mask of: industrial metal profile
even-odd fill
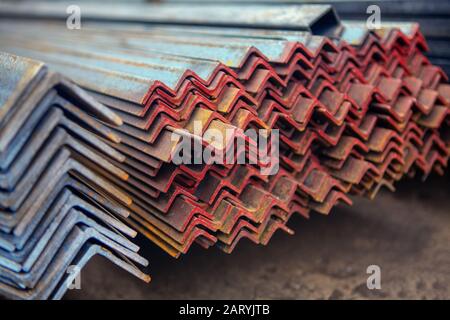
[[[101,121],[114,126],[122,123],[121,119],[107,108],[97,102],[79,88],[60,75],[50,72],[43,63],[5,53],[0,53],[1,88],[0,95],[1,169],[0,178],[0,294],[14,299],[46,299],[55,291],[64,293],[67,287],[59,283],[73,263],[86,255],[83,250],[92,246],[102,248],[101,254],[147,282],[150,278],[132,263],[145,266],[149,263],[137,254],[139,247],[130,241],[138,233],[119,220],[128,217],[129,212],[116,205],[114,201],[128,201],[126,196],[117,191],[97,170],[101,168],[122,179],[126,179],[128,175],[108,161],[108,156],[122,162],[125,157],[101,141],[100,136],[115,142],[120,140]]]
[[[169,0],[164,1],[173,5],[182,4],[193,3],[197,5],[218,5],[233,4],[242,6],[264,5],[277,8],[283,6],[288,10],[289,6],[309,4],[322,5],[331,5],[338,13],[340,18],[348,20],[354,20],[359,21],[366,20],[377,11],[382,22],[410,22],[419,23],[421,27],[421,31],[425,36],[430,49],[427,53],[427,55],[433,63],[442,67],[448,75],[450,71],[450,2],[439,0],[397,0],[393,1],[375,0]]]
[[[47,285],[44,271],[25,277],[15,274],[21,269],[30,272],[60,261],[56,270],[63,270],[69,262],[82,267],[100,247],[83,245],[90,235],[110,251],[104,256],[147,281],[147,276],[137,269],[120,262],[120,253],[142,265],[147,264],[134,255],[138,247],[112,230],[132,236],[135,230],[174,257],[186,253],[194,242],[205,248],[214,246],[231,253],[242,238],[266,245],[277,229],[293,234],[286,224],[294,213],[308,218],[312,212],[327,214],[339,203],[351,204],[351,196],[375,197],[382,186],[394,190],[396,181],[405,176],[443,174],[449,158],[450,90],[445,73],[426,58],[427,44],[416,23],[386,23],[381,30],[367,30],[364,22],[327,20],[321,28],[311,27],[311,21],[317,22],[331,11],[329,7],[299,6],[289,8],[289,15],[305,16],[315,12],[306,22],[279,18],[279,12],[288,8],[280,6],[273,18],[273,8],[256,7],[255,14],[266,19],[264,25],[233,15],[241,6],[223,6],[222,21],[205,16],[205,8],[189,7],[189,14],[174,18],[166,11],[181,8],[177,5],[150,5],[151,13],[136,19],[139,9],[120,13],[121,17],[98,12],[96,5],[85,7],[88,18],[81,30],[66,30],[59,7],[36,4],[31,18],[19,7],[0,5],[0,15],[16,17],[0,21],[0,48],[6,52],[1,64],[10,77],[5,83],[14,90],[2,92],[5,118],[10,104],[33,120],[17,116],[24,124],[11,126],[17,130],[29,124],[24,134],[7,133],[7,121],[1,128],[2,158],[9,159],[2,171],[0,203],[4,208],[18,213],[1,219],[5,250],[26,250],[15,260],[0,252],[10,271],[0,269],[0,276],[26,288],[38,287],[40,279]],[[264,130],[269,138],[279,132],[279,170],[268,175],[262,172],[267,164],[257,157],[253,163],[175,163],[173,157],[185,137],[215,152],[229,151],[241,137],[246,141],[245,148],[234,150],[253,160],[249,147],[261,142],[245,132],[250,129]],[[20,90],[9,84],[22,82],[19,75],[7,71],[10,59],[29,62],[37,71]],[[71,278],[62,272],[50,289],[36,297],[60,298]],[[229,139],[217,141],[206,133],[211,129],[222,134],[233,133]],[[64,238],[73,237],[79,240],[80,246],[67,244],[69,253]],[[65,78],[50,73],[34,60],[40,61]],[[35,229],[48,236],[31,237]],[[121,221],[106,219],[105,211]],[[22,211],[28,200],[33,209]],[[195,130],[195,123],[202,123],[202,131]],[[32,109],[43,110],[34,118]],[[114,221],[120,227],[108,228]],[[4,295],[16,297],[5,289]],[[48,102],[41,102],[51,92]]]

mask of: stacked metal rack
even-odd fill
[[[311,211],[327,214],[338,202],[351,203],[349,195],[364,195],[373,198],[383,185],[393,190],[395,182],[406,175],[443,173],[449,157],[449,125],[450,87],[445,74],[425,57],[426,43],[416,24],[406,23],[386,24],[378,31],[366,30],[365,23],[341,22],[330,6],[246,7],[197,5],[138,5],[125,9],[120,5],[110,5],[107,14],[97,5],[83,5],[83,27],[79,30],[65,29],[65,5],[28,4],[27,11],[20,6],[0,5],[0,15],[16,18],[0,22],[0,44],[3,51],[42,61],[80,86],[94,99],[109,107],[124,123],[107,121],[103,113],[88,111],[101,119],[101,130],[89,126],[97,158],[89,158],[90,153],[83,154],[88,167],[97,173],[111,185],[106,188],[80,173],[75,174],[91,192],[114,202],[115,213],[130,212],[123,222],[175,257],[186,252],[194,242],[206,248],[214,245],[226,252],[231,252],[242,237],[259,244],[266,244],[277,229],[293,233],[286,225],[293,213],[308,217]],[[197,142],[211,154],[223,154],[232,149],[235,155],[244,155],[245,163],[173,163],[184,140]],[[250,151],[262,141],[246,133],[249,129],[262,130],[270,141],[279,134],[279,144],[269,146],[278,150],[279,157],[264,159]],[[207,133],[211,130],[227,138],[219,140]],[[73,122],[78,124],[88,117],[72,116]],[[81,98],[71,95],[73,104]],[[246,143],[237,149],[239,139]],[[195,154],[188,154],[187,160],[195,158]],[[171,15],[178,10],[184,15]]]

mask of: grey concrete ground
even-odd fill
[[[384,299],[433,299],[450,298],[450,177],[432,177],[424,185],[417,180],[401,182],[396,193],[382,192],[375,201],[357,199],[353,207],[338,207],[327,217],[316,214],[308,221],[298,217],[293,219],[289,225],[297,232],[293,237],[278,232],[267,247],[257,246],[244,239],[233,254],[227,255],[215,249],[205,250],[197,247],[179,260],[171,258],[156,248],[149,249],[152,283],[144,284],[99,257],[94,259],[82,273],[82,289],[69,291],[66,299],[276,299]],[[371,291],[366,288],[366,267],[375,264],[381,267],[381,290]]]

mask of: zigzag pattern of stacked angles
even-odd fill
[[[370,17],[374,17],[375,9],[379,14],[379,18],[384,22],[395,21],[420,23],[421,31],[426,38],[429,48],[427,55],[432,63],[441,66],[446,73],[450,75],[450,1],[440,0],[395,0],[391,1],[381,0],[165,0],[166,2],[181,3],[189,3],[206,4],[210,3],[221,4],[230,4],[232,3],[241,5],[250,4],[264,4],[274,6],[284,5],[288,4],[292,5],[299,4],[327,4],[332,5],[342,19],[349,20],[364,21]]]
[[[367,30],[364,23],[339,21],[329,6],[291,6],[287,15],[283,8],[232,7],[251,20],[211,27],[207,21],[197,20],[195,26],[168,19],[164,25],[85,22],[81,30],[66,30],[59,21],[17,19],[0,23],[1,58],[0,125],[1,135],[0,294],[10,298],[61,298],[73,278],[65,272],[69,265],[83,266],[95,254],[100,254],[144,280],[150,280],[136,265],[146,266],[148,262],[136,253],[139,248],[129,240],[138,232],[174,257],[187,252],[194,242],[205,248],[214,246],[231,253],[242,237],[266,245],[277,229],[294,233],[286,224],[292,215],[300,214],[306,218],[313,212],[327,214],[340,202],[351,204],[350,195],[374,197],[383,185],[393,191],[395,182],[405,176],[444,174],[450,151],[449,126],[450,87],[445,74],[424,56],[428,46],[415,23],[392,23],[374,31]],[[259,143],[244,133],[249,128],[279,131],[279,171],[271,175],[262,174],[265,164],[257,161],[253,164],[174,164],[171,157],[183,138],[193,139],[219,153],[234,147],[234,141],[242,136],[249,145]],[[195,121],[202,123],[204,129],[233,132],[233,136],[225,141],[216,141],[193,130]],[[209,7],[184,7],[185,18],[203,14]],[[162,5],[152,7],[152,14],[169,10]],[[288,21],[288,17],[309,17],[308,24],[298,20]],[[179,129],[185,130],[185,136],[172,139]],[[47,71],[43,64],[30,59],[44,62],[48,68],[64,77]],[[258,25],[258,17],[264,17],[264,26]],[[234,20],[240,17],[229,8]],[[246,150],[235,150],[252,157]]]

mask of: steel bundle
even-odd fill
[[[261,7],[221,6],[219,13],[204,16],[214,6],[143,5],[123,11],[123,6],[113,5],[104,13],[96,4],[82,7],[86,18],[80,31],[65,29],[65,5],[26,4],[36,9],[30,12],[16,6],[0,5],[0,42],[3,60],[0,80],[8,90],[1,90],[2,114],[9,115],[8,106],[14,104],[18,114],[28,114],[34,121],[21,135],[5,134],[1,135],[2,156],[11,160],[2,169],[6,176],[0,197],[5,219],[0,252],[0,292],[9,297],[28,298],[61,297],[64,292],[64,270],[74,259],[74,253],[81,252],[75,262],[83,266],[91,256],[81,246],[71,249],[70,236],[84,239],[86,230],[103,236],[95,237],[126,269],[147,281],[145,274],[116,257],[125,251],[136,263],[147,265],[135,253],[138,248],[116,231],[132,236],[137,231],[174,257],[186,252],[194,242],[206,248],[214,245],[226,252],[231,252],[243,237],[259,244],[266,244],[277,229],[294,233],[286,224],[294,213],[307,218],[312,211],[327,214],[339,202],[351,204],[350,194],[374,197],[383,185],[393,190],[395,182],[407,175],[443,173],[449,157],[450,90],[445,73],[426,58],[427,43],[415,23],[390,23],[375,31],[367,30],[364,22],[340,21],[330,6]],[[258,160],[253,164],[174,164],[172,156],[183,138],[192,139],[218,153],[234,148],[236,139],[243,138],[247,145],[235,151],[253,159],[248,147],[259,142],[244,132],[250,128],[267,130],[269,137],[278,129],[280,133],[280,170],[271,176],[261,173],[266,164]],[[8,67],[15,64],[44,65],[19,56],[43,61],[49,69],[70,79],[85,91],[51,72],[46,83],[37,74],[23,86],[21,73],[29,74],[28,68]],[[22,218],[21,209],[27,201],[35,202],[31,194],[42,195],[40,184],[47,186],[50,180],[54,182],[41,206],[35,205],[35,218]],[[35,296],[21,294],[43,282],[50,270],[60,278],[44,285],[48,293]],[[217,142],[203,133],[208,129],[233,133],[231,139]],[[36,241],[52,237],[31,236],[35,230],[63,234],[48,245]],[[41,265],[35,262],[37,273],[28,281],[19,275],[39,258],[48,262]],[[32,95],[36,81],[41,84],[38,97],[53,94],[45,104]],[[73,212],[73,207],[81,208],[66,225],[64,215]],[[204,125],[204,132],[194,131],[195,120]],[[5,117],[2,126],[20,128]],[[46,111],[33,118],[32,108]],[[47,266],[62,260],[58,270]],[[183,128],[185,136],[172,137]],[[170,15],[178,9],[183,15]],[[298,21],[290,17],[309,17]],[[17,253],[19,260],[8,258]],[[19,237],[28,230],[29,237]]]
[[[1,150],[0,197],[0,293],[6,297],[20,299],[42,299],[61,296],[67,289],[66,279],[72,276],[66,272],[69,266],[81,266],[94,255],[99,254],[148,282],[148,277],[132,263],[147,266],[147,260],[137,254],[139,247],[128,239],[136,236],[136,232],[120,221],[129,215],[128,211],[115,205],[112,198],[123,201],[128,199],[109,183],[98,171],[105,170],[121,179],[126,179],[127,174],[109,162],[108,156],[122,162],[124,157],[99,139],[101,136],[112,141],[120,141],[101,121],[114,125],[120,124],[122,120],[66,79],[49,71],[42,63],[2,52],[0,56],[1,84],[0,98],[1,104],[1,133],[0,146]]]

